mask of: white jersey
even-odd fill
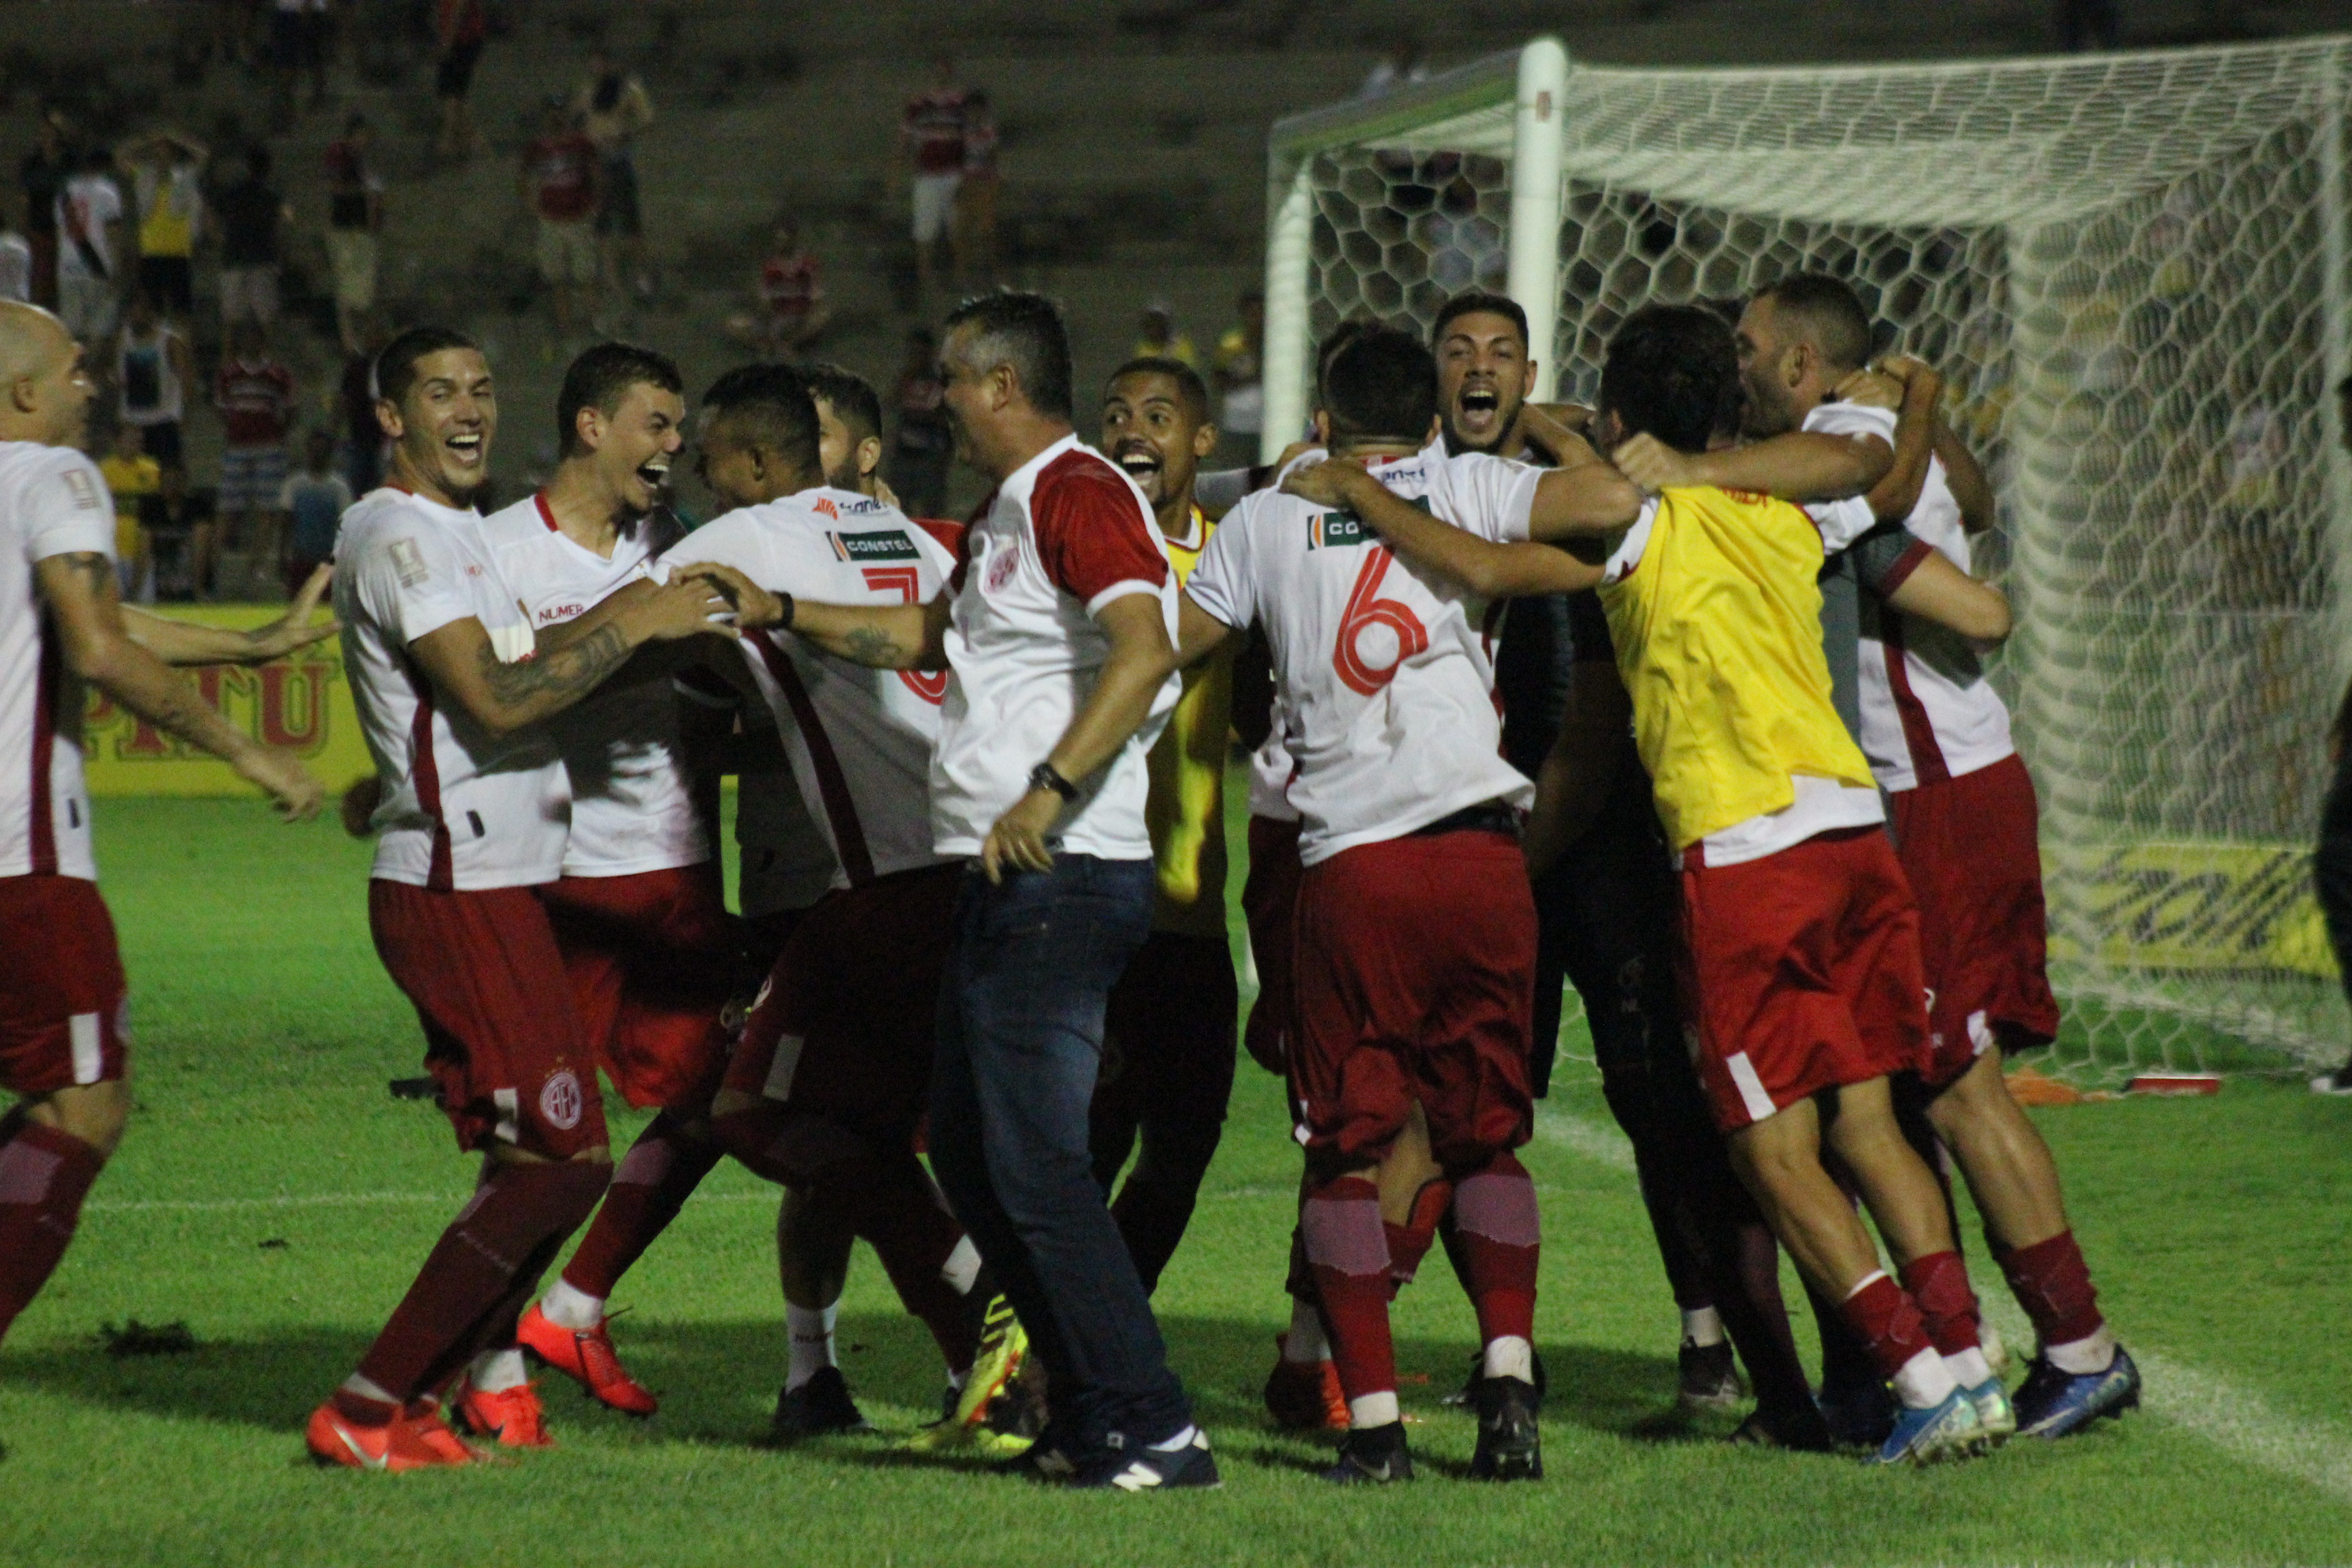
[[[1286,796],[1303,819],[1301,862],[1310,866],[1354,846],[1401,837],[1465,808],[1498,799],[1521,807],[1532,801],[1533,784],[1502,759],[1491,662],[1462,588],[1402,563],[1360,520],[1277,490],[1251,495],[1220,526],[1185,590],[1201,609],[1237,630],[1259,623],[1271,646],[1286,748],[1296,765]],[[1371,464],[1369,471],[1392,491],[1449,523],[1493,541],[1525,540],[1539,469],[1482,454],[1448,455],[1435,444],[1414,456]]]
[[[445,704],[408,647],[436,629],[470,616],[481,624],[498,658],[509,663],[532,657],[534,636],[486,545],[478,513],[438,505],[398,488],[383,488],[362,498],[343,517],[337,545],[333,597],[341,632],[345,672],[384,792],[372,822],[380,834],[372,877],[436,889],[470,890],[549,883],[561,874],[568,832],[570,792],[564,767],[547,731],[535,724],[502,739],[490,736],[464,711]]]
[[[945,642],[951,672],[931,774],[934,844],[943,857],[977,857],[994,822],[1029,791],[1029,777],[1066,732],[1108,657],[1110,640],[1093,618],[1107,605],[1134,593],[1156,595],[1172,643],[1176,635],[1177,586],[1162,538],[1144,495],[1123,471],[1072,435],[1053,444],[1004,480],[965,537],[965,558]],[[1058,851],[1118,860],[1150,859],[1153,852],[1146,818],[1147,757],[1181,692],[1181,676],[1171,671],[1140,727],[1105,767],[1085,781],[1047,840]]]
[[[1248,799],[1250,816],[1282,822],[1299,822],[1301,814],[1288,800],[1288,788],[1296,769],[1284,735],[1284,707],[1278,693],[1274,698],[1270,715],[1271,722],[1267,737],[1251,755]]]
[[[568,877],[614,877],[698,865],[711,858],[711,846],[680,762],[677,700],[671,682],[643,680],[601,688],[545,723],[566,766],[572,795],[571,823],[562,871]],[[485,519],[481,529],[503,580],[530,615],[534,634],[577,617],[629,582],[650,575],[651,555],[643,536],[617,538],[609,561],[563,535],[539,493]]]
[[[949,679],[941,672],[876,669],[838,658],[788,633],[754,632],[743,639],[743,653],[772,711],[811,816],[823,829],[837,861],[835,887],[856,886],[896,872],[940,864],[932,845],[928,779]],[[893,507],[855,492],[819,487],[775,501],[728,512],[689,535],[663,556],[657,571],[704,562],[732,566],[763,587],[822,604],[883,605],[926,603],[942,590],[955,564],[947,549]]]
[[[74,448],[26,442],[0,442],[0,878],[48,873],[95,880],[89,812],[79,740],[79,684],[66,676],[61,647],[40,598],[34,566],[42,560],[64,554],[94,553],[112,560],[115,521],[109,491],[94,462]]]

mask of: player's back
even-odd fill
[[[79,686],[64,675],[62,654],[40,599],[35,562],[65,552],[111,555],[115,517],[103,479],[89,457],[71,448],[25,442],[0,442],[0,877],[41,872],[95,879],[79,735]]]
[[[1303,817],[1301,860],[1312,864],[1355,845],[1401,837],[1465,808],[1499,798],[1524,805],[1532,786],[1501,758],[1491,663],[1461,590],[1402,563],[1359,518],[1278,491],[1260,491],[1228,514],[1188,589],[1204,610],[1238,628],[1262,624],[1273,656],[1286,745],[1295,768],[1286,797]],[[1450,458],[1434,447],[1413,456],[1373,463],[1369,470],[1391,490],[1448,521],[1499,539],[1515,508],[1522,522],[1536,470],[1475,455]]]

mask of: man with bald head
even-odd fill
[[[266,747],[226,722],[126,630],[113,569],[114,519],[107,488],[95,465],[79,450],[93,388],[79,346],[55,316],[29,304],[0,301],[0,1084],[20,1100],[0,1122],[0,1337],[47,1280],[69,1244],[83,1198],[121,1136],[129,1106],[125,1029],[126,985],[110,918],[97,890],[79,729],[87,683],[153,726],[220,758],[272,797],[289,820],[314,815],[324,792],[290,753]]]

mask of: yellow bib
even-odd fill
[[[1224,892],[1227,868],[1222,794],[1231,721],[1233,655],[1229,649],[1185,669],[1181,699],[1147,758],[1150,784],[1146,816],[1156,860],[1158,893],[1155,928],[1220,940],[1226,935]],[[1167,541],[1169,556],[1181,586],[1204,552],[1213,527],[1196,509],[1192,542]]]

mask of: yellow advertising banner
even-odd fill
[[[230,721],[265,743],[291,749],[333,792],[374,771],[343,674],[339,640],[331,638],[257,668],[207,666],[184,672],[205,701]],[[141,721],[93,689],[85,719],[86,773],[92,796],[179,795],[247,795],[254,791],[225,764]],[[286,614],[282,605],[165,605],[155,613],[204,625],[246,630],[267,624]]]
[[[2338,972],[2313,887],[2310,848],[2297,846],[2161,841],[2044,853],[2044,878],[2054,912],[2063,902],[2080,909],[2079,927],[2098,934],[2088,943],[2065,930],[2071,921],[2053,919],[2050,946],[2053,958],[2157,971],[2296,973],[2333,979]]]

